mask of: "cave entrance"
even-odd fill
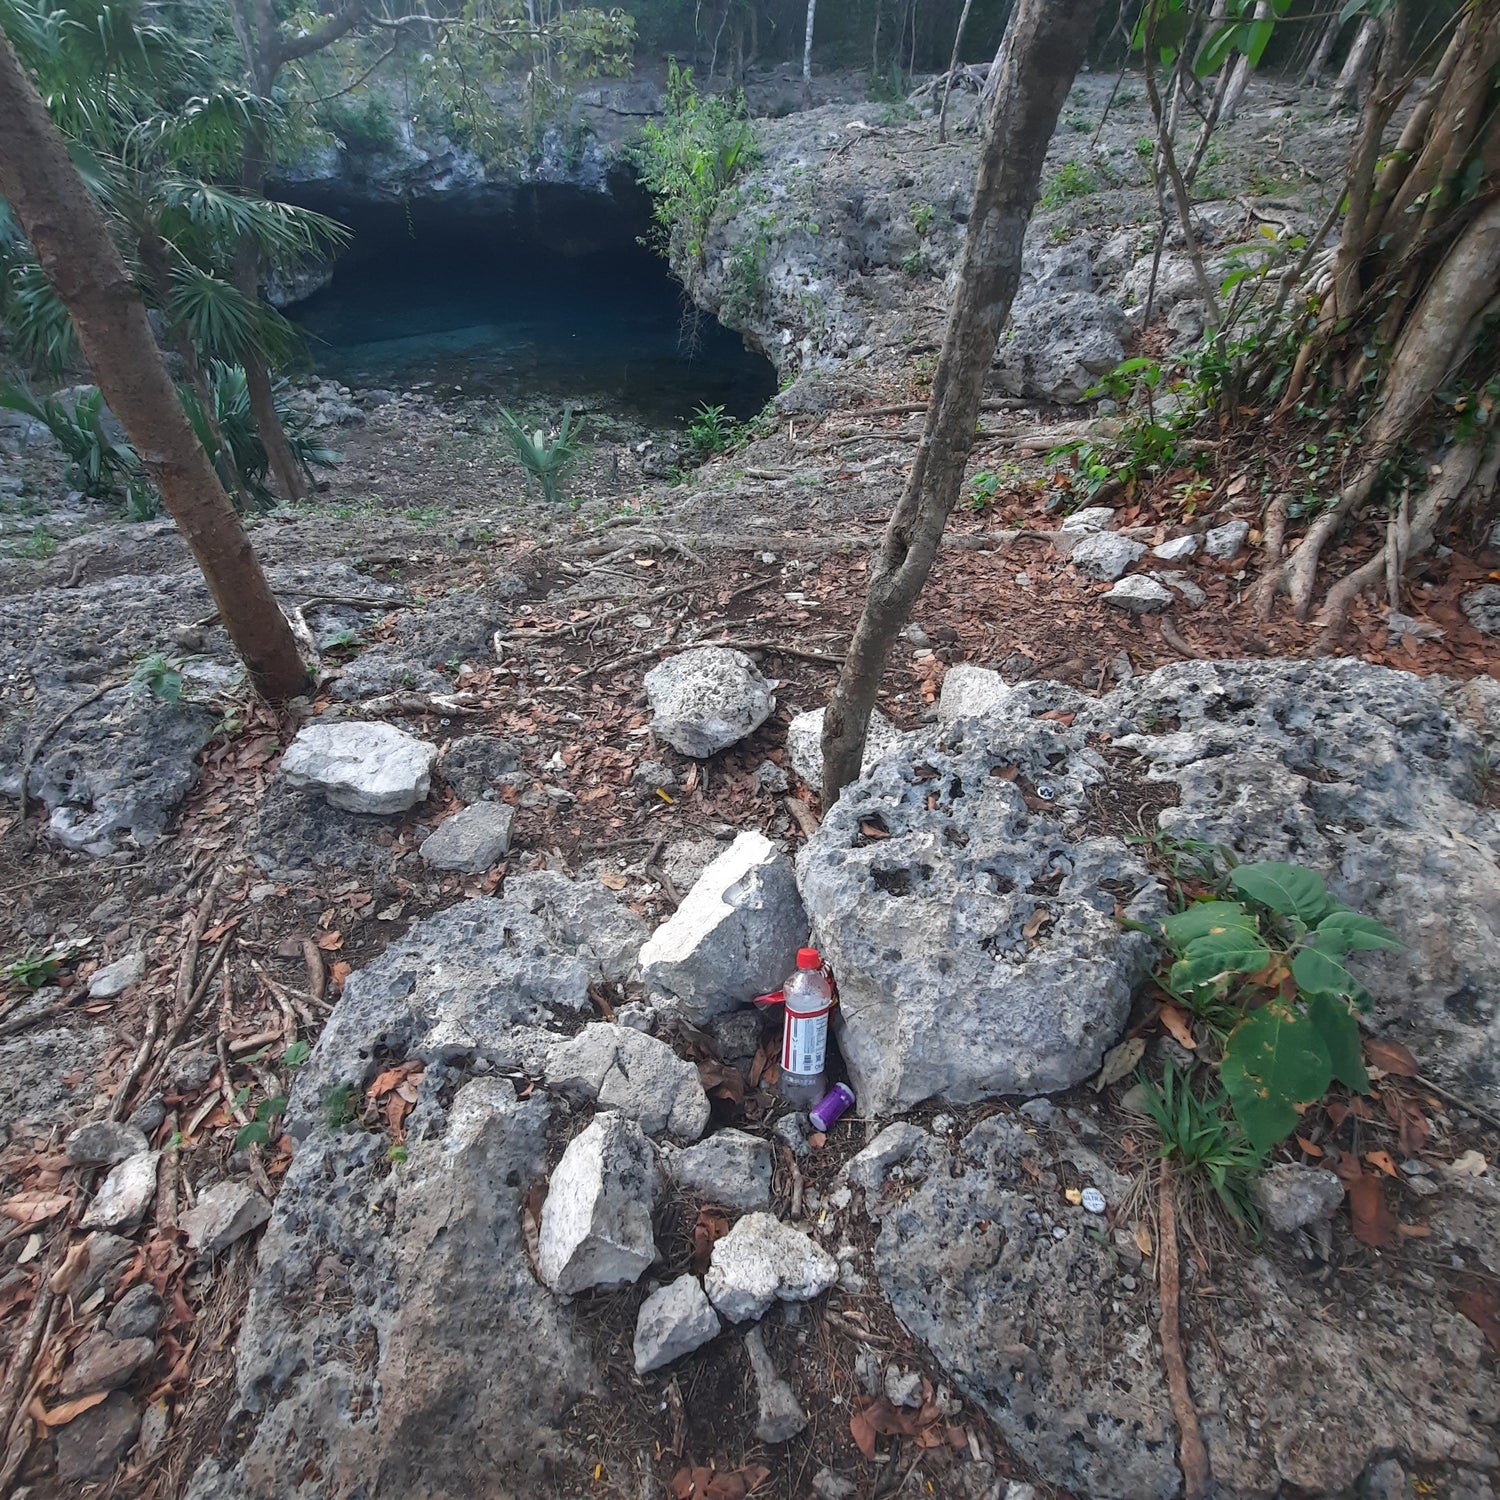
[[[650,199],[626,173],[613,177],[608,194],[549,184],[457,190],[451,198],[426,197],[405,202],[362,201],[351,192],[288,187],[281,196],[340,218],[355,234],[328,286],[286,310],[304,331],[317,372],[358,388],[453,390],[510,404],[540,395],[590,408],[605,407],[655,425],[684,423],[699,404],[718,405],[741,420],[757,413],[777,388],[773,366],[713,319],[692,309],[661,257],[640,243],[650,229]]]

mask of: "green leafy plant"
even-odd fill
[[[1227,876],[1227,898],[1195,902],[1162,922],[1160,931],[1174,959],[1162,983],[1170,995],[1198,1014],[1234,1018],[1226,1033],[1220,1070],[1224,1088],[1247,1139],[1258,1151],[1269,1148],[1296,1128],[1299,1107],[1321,1098],[1334,1081],[1362,1093],[1370,1084],[1361,1056],[1357,1011],[1369,1003],[1367,993],[1347,965],[1351,952],[1401,947],[1395,935],[1375,919],[1359,914],[1334,898],[1316,872],[1280,862],[1260,862],[1234,867]]]
[[[970,481],[970,489],[969,508],[975,511],[981,511],[989,507],[994,501],[1003,481],[999,474],[989,470],[977,472]]]
[[[1044,209],[1057,209],[1070,200],[1090,195],[1099,187],[1098,176],[1080,162],[1070,161],[1064,163],[1043,187],[1040,202]]]
[[[323,1101],[323,1112],[325,1123],[332,1129],[343,1129],[358,1119],[359,1092],[355,1086],[347,1083],[339,1083],[330,1088]]]
[[[1242,1130],[1225,1114],[1223,1093],[1204,1100],[1194,1093],[1189,1079],[1180,1076],[1169,1061],[1159,1088],[1143,1078],[1139,1097],[1142,1108],[1155,1124],[1160,1138],[1159,1156],[1172,1160],[1191,1184],[1202,1189],[1237,1223],[1259,1229],[1259,1219],[1251,1193],[1262,1164],[1262,1151],[1251,1144]]]
[[[255,1144],[269,1145],[271,1128],[284,1114],[287,1104],[287,1097],[281,1094],[261,1100],[256,1106],[252,1120],[241,1128],[235,1136],[232,1149],[238,1151]],[[237,1108],[243,1109],[251,1090],[246,1086],[237,1092],[235,1102]]]
[[[926,238],[933,226],[935,219],[936,211],[933,205],[929,203],[924,203],[917,206],[912,213],[913,228],[919,237]]]
[[[144,686],[155,697],[168,704],[174,704],[179,701],[183,689],[182,663],[169,658],[163,654],[157,653],[146,657],[137,665],[131,676],[131,680]]]
[[[134,449],[122,439],[115,439],[106,429],[103,396],[97,389],[82,391],[71,403],[55,396],[37,396],[20,384],[0,384],[0,407],[16,411],[46,426],[69,460],[69,477],[89,498],[117,502],[135,486],[146,484]]]
[[[57,540],[43,522],[37,522],[29,535],[16,549],[17,555],[31,561],[45,561],[56,553],[58,544]]]
[[[51,983],[63,969],[78,958],[86,944],[76,942],[57,944],[49,948],[30,947],[17,959],[0,971],[0,979],[32,989],[39,989]]]
[[[694,462],[701,463],[718,453],[732,449],[737,439],[739,424],[727,415],[723,406],[700,404],[694,412],[687,430],[687,439],[690,456]]]
[[[499,415],[502,430],[509,439],[516,457],[531,478],[540,484],[545,499],[551,504],[558,500],[558,486],[565,473],[576,464],[580,455],[580,445],[574,434],[573,414],[570,407],[565,407],[561,421],[555,434],[550,439],[541,427],[529,433],[510,411],[502,408]]]

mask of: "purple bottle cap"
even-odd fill
[[[809,1113],[810,1122],[817,1130],[826,1132],[855,1103],[855,1094],[845,1085],[840,1083],[834,1085],[825,1096]]]

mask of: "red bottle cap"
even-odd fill
[[[805,970],[821,969],[822,961],[817,949],[807,947],[799,949],[797,956],[797,968]]]

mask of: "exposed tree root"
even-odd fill
[[[1173,1415],[1179,1430],[1179,1460],[1183,1475],[1185,1500],[1203,1500],[1210,1490],[1210,1466],[1188,1380],[1179,1322],[1180,1280],[1173,1176],[1170,1161],[1163,1160],[1160,1171],[1158,1268],[1161,1309],[1160,1335]]]

